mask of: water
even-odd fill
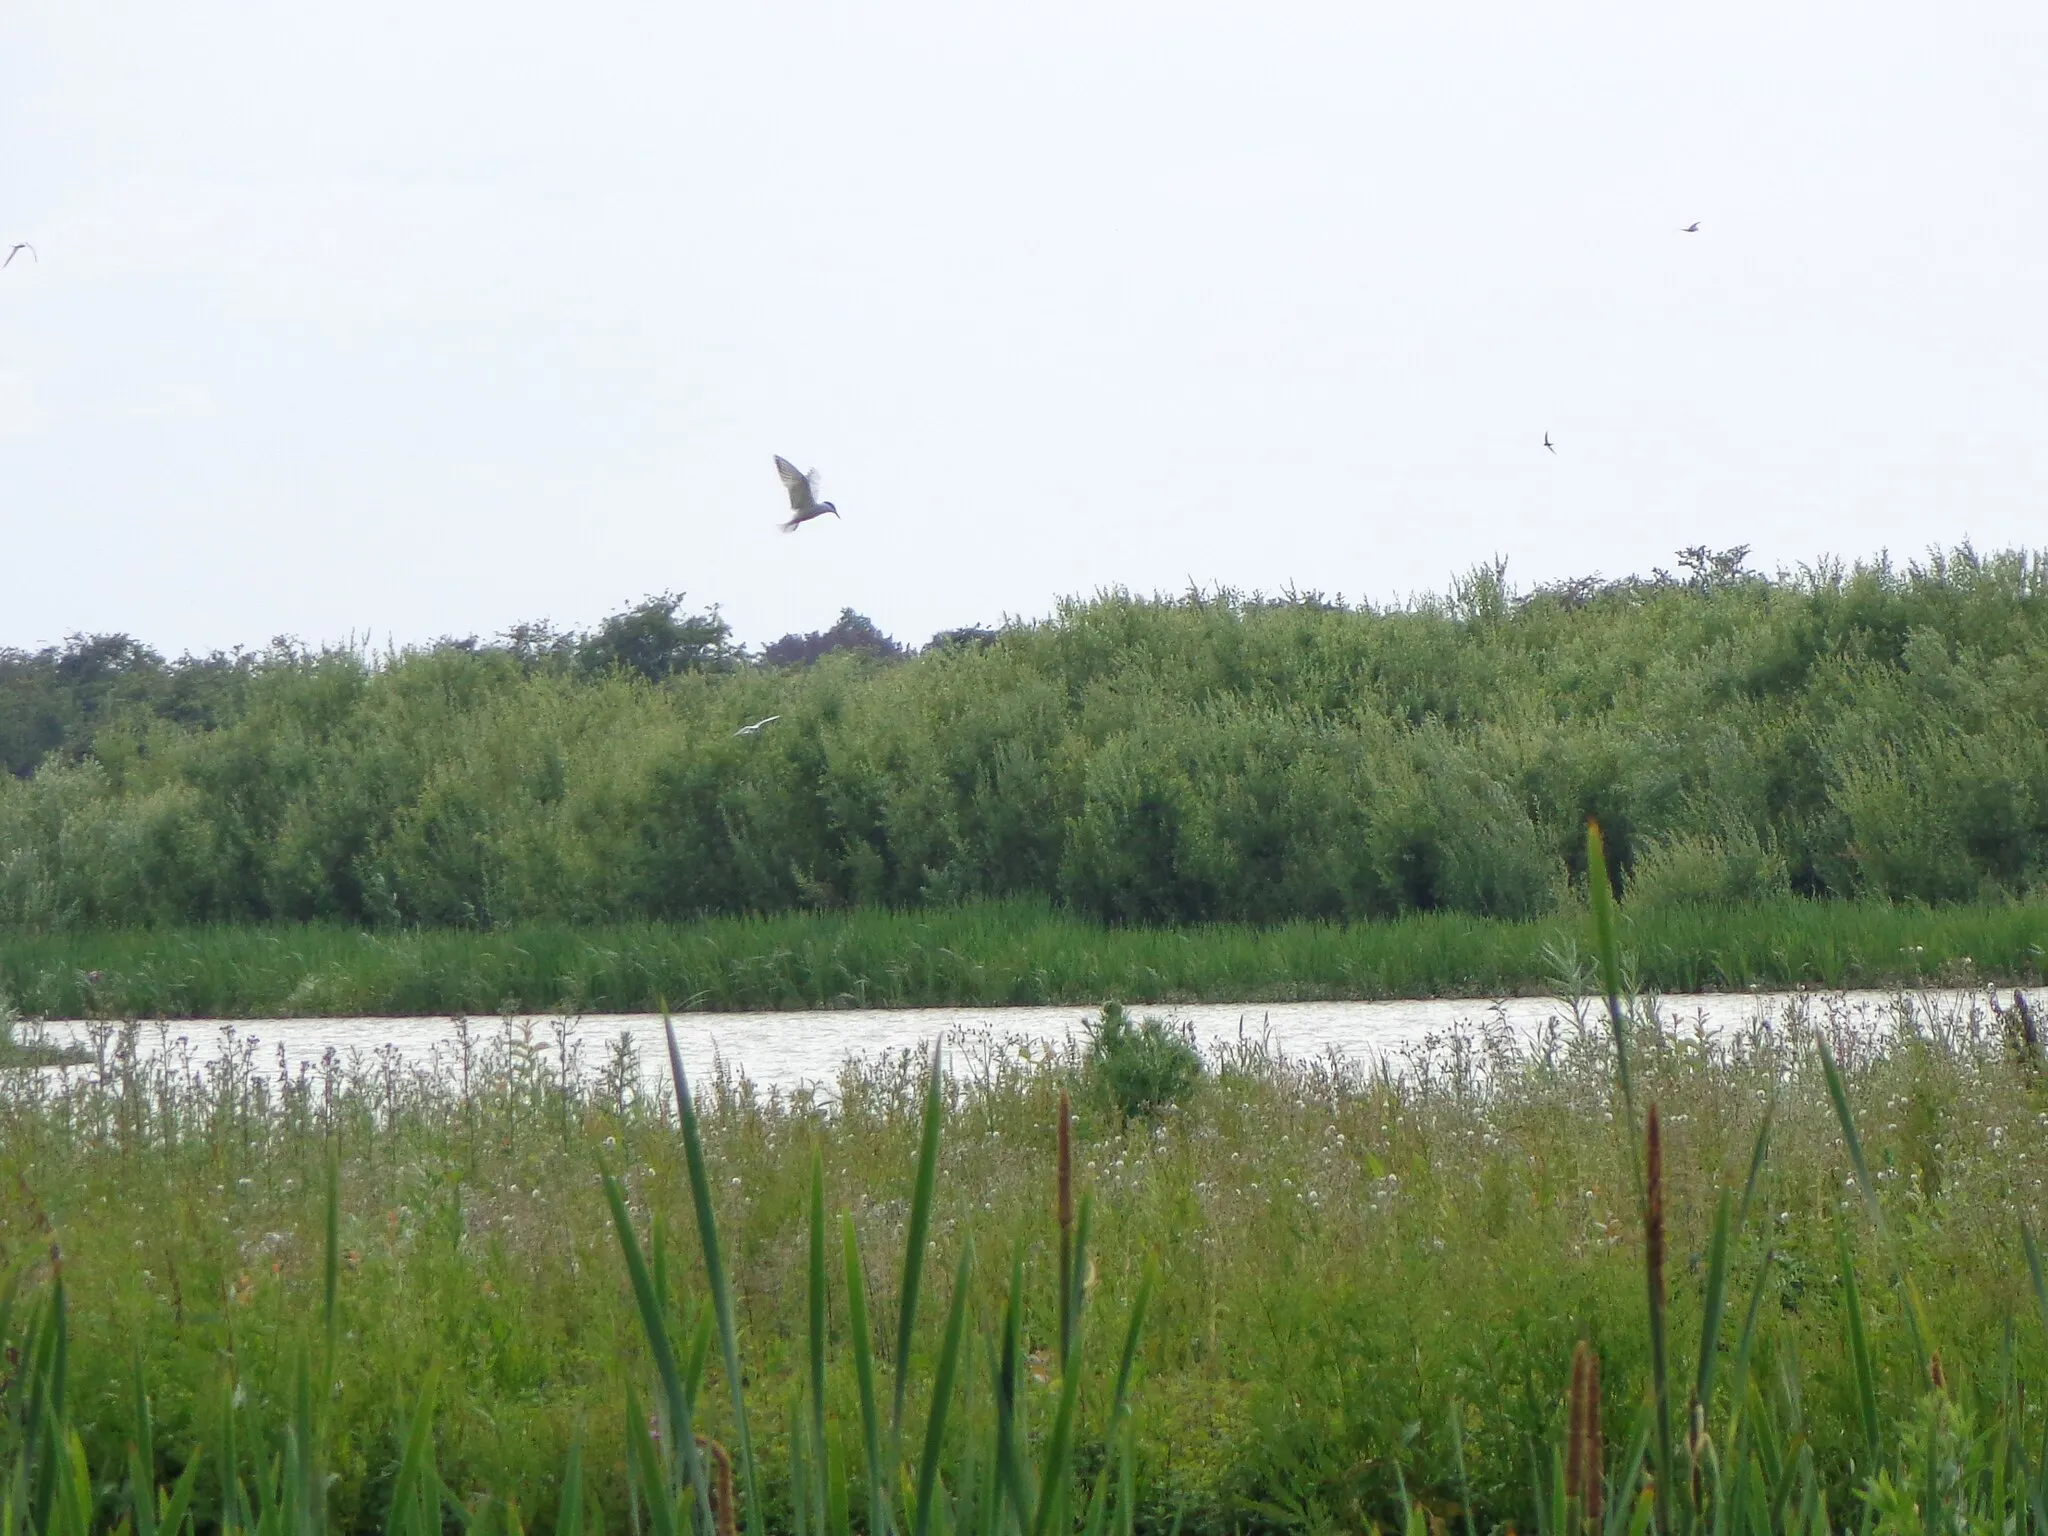
[[[955,1032],[988,1033],[999,1041],[1058,1044],[1082,1035],[1092,1012],[1082,1005],[682,1014],[675,1017],[685,1068],[694,1076],[706,1075],[719,1059],[763,1088],[829,1087],[848,1057],[908,1050]],[[1471,999],[1263,1004],[1198,1004],[1132,1008],[1135,1015],[1155,1014],[1189,1026],[1209,1051],[1249,1036],[1290,1057],[1397,1058],[1402,1049],[1457,1027],[1504,1025],[1523,1041],[1555,1021],[1569,1027],[1572,1009],[1558,999],[1524,998],[1489,1002]],[[394,1047],[409,1061],[454,1061],[457,1022],[451,1017],[174,1021],[164,1033],[145,1026],[142,1047],[185,1039],[199,1062],[217,1055],[231,1039],[255,1044],[260,1060],[317,1063],[330,1048],[343,1056]],[[1666,995],[1656,1002],[1665,1021],[1714,1033],[1766,1019],[1783,1020],[1816,1008],[1891,1025],[1909,1009],[1923,1019],[1980,1001],[1970,992],[1865,992]],[[579,1046],[586,1067],[601,1061],[621,1032],[631,1037],[645,1066],[664,1065],[666,1050],[658,1014],[514,1017],[512,1028],[531,1027],[533,1040],[553,1054],[560,1038]],[[45,1027],[52,1042],[86,1039],[86,1025],[60,1022]],[[470,1020],[471,1037],[488,1037],[508,1021]]]

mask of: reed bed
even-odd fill
[[[385,1530],[886,1533],[896,1536],[1387,1528],[1424,1532],[2048,1531],[2048,1297],[2038,1262],[2048,1110],[2033,1014],[2000,996],[1940,1016],[1816,1006],[1803,1018],[1713,1038],[1613,994],[1520,1041],[1483,1017],[1390,1063],[1282,1059],[1251,1039],[1210,1060],[1204,1082],[1176,1106],[1128,1121],[1103,1095],[1085,1052],[964,1034],[922,1053],[851,1063],[829,1093],[762,1094],[731,1070],[676,1094],[680,1071],[525,1031],[465,1038],[447,1060],[268,1061],[248,1046],[208,1065],[109,1025],[94,1066],[0,1080],[0,1328],[11,1350],[0,1400],[0,1520],[23,1533]],[[1593,969],[1623,981],[1613,910],[1594,891]]]
[[[1574,984],[1559,964],[1585,947],[1583,910],[1523,923],[1434,912],[1374,923],[1107,927],[1028,901],[1009,901],[913,912],[858,911],[657,924],[380,931],[325,925],[225,926],[11,935],[0,953],[0,988],[29,1016],[151,1018],[653,1011],[665,997],[679,1008],[723,1011],[884,1006],[1210,1001],[1270,1002],[1331,998],[1540,995]],[[1632,908],[1621,929],[1641,987],[1666,992],[1795,987],[1841,988],[2024,982],[2039,977],[2048,949],[2048,907],[2036,902],[1944,907],[1786,899],[1743,906]]]

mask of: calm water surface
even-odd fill
[[[829,1087],[847,1058],[908,1050],[940,1037],[965,1034],[1005,1041],[1058,1044],[1082,1035],[1093,1010],[1071,1006],[680,1014],[675,1020],[687,1071],[701,1078],[720,1061],[764,1088]],[[1524,998],[1489,1002],[1473,999],[1133,1007],[1133,1015],[1155,1014],[1191,1027],[1198,1041],[1213,1052],[1243,1038],[1258,1039],[1289,1057],[1398,1058],[1403,1049],[1453,1029],[1504,1026],[1523,1042],[1554,1023],[1570,1027],[1571,1007],[1556,999]],[[395,1048],[406,1060],[453,1065],[459,1056],[458,1023],[452,1017],[187,1020],[143,1027],[143,1049],[183,1040],[200,1063],[236,1042],[267,1063],[317,1063],[330,1048],[343,1056]],[[1826,1013],[1881,1026],[1983,1006],[1981,994],[1950,992],[1871,992],[1666,995],[1657,1004],[1665,1020],[1715,1033],[1753,1023]],[[568,1020],[550,1016],[469,1020],[466,1028],[478,1043],[523,1028],[552,1057],[565,1042],[588,1068],[600,1064],[623,1033],[650,1070],[666,1063],[659,1015],[587,1015]],[[74,1021],[47,1025],[46,1038],[85,1040],[89,1028]]]

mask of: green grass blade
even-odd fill
[[[1014,1258],[995,1373],[996,1423],[996,1476],[1012,1509],[1019,1532],[1031,1532],[1035,1523],[1032,1493],[1024,1464],[1023,1447],[1027,1436],[1024,1421],[1023,1376],[1024,1366],[1021,1333],[1023,1266],[1021,1254]]]
[[[828,1309],[825,1205],[821,1148],[813,1147],[809,1210],[808,1325],[808,1354],[812,1444],[813,1500],[821,1530],[825,1522],[828,1493],[825,1479],[827,1334]]]
[[[1858,1185],[1873,1223],[1880,1234],[1886,1231],[1883,1213],[1861,1143],[1843,1079],[1826,1039],[1816,1034],[1816,1042],[1830,1099],[1835,1111]]]
[[[1847,1096],[1845,1083],[1826,1040],[1815,1035],[1827,1087],[1861,1193],[1875,1229],[1889,1253],[1893,1246]],[[1929,1351],[1925,1313],[1911,1276],[1895,1270],[1894,1277],[1900,1285],[1905,1304],[1904,1315],[1922,1377],[1928,1373]]]
[[[1112,1406],[1112,1421],[1121,1415],[1126,1409],[1144,1322],[1154,1288],[1156,1272],[1149,1260],[1134,1297],[1116,1378]]]
[[[1063,1371],[1068,1368],[1069,1358],[1078,1347],[1086,1290],[1088,1267],[1087,1251],[1092,1228],[1093,1191],[1083,1195],[1079,1203],[1073,1236],[1067,1295],[1063,1298],[1066,1346],[1067,1355],[1062,1357],[1061,1366]]]
[[[1746,1416],[1752,1355],[1765,1290],[1773,1259],[1773,1250],[1766,1250],[1754,1285],[1742,1328],[1739,1335],[1730,1384],[1730,1406],[1729,1423],[1737,1434]]]
[[[1045,1441],[1038,1489],[1036,1518],[1031,1528],[1033,1536],[1050,1536],[1053,1513],[1066,1507],[1064,1495],[1071,1478],[1073,1428],[1082,1376],[1081,1359],[1085,1349],[1083,1330],[1077,1328],[1074,1340],[1074,1354],[1061,1381],[1061,1390],[1053,1420]]]
[[[1767,1158],[1770,1136],[1775,1116],[1776,1100],[1775,1093],[1767,1103],[1764,1115],[1753,1144],[1752,1156],[1735,1219],[1735,1230],[1739,1232],[1746,1228],[1753,1205],[1754,1196]]]
[[[729,1386],[749,1536],[762,1536],[762,1518],[757,1477],[748,1424],[731,1292],[720,1248],[699,1124],[677,1043],[672,1017],[664,1010],[664,1026],[702,1252],[716,1320],[722,1358]]]
[[[163,1536],[179,1536],[186,1522],[197,1485],[197,1478],[204,1459],[203,1447],[194,1446],[185,1466],[163,1503],[157,1518],[157,1527]]]
[[[131,1349],[131,1385],[133,1400],[134,1438],[129,1447],[131,1491],[136,1536],[155,1536],[156,1484],[152,1410],[146,1389],[140,1344]]]
[[[1846,1229],[1837,1217],[1836,1233],[1846,1324],[1856,1382],[1859,1413],[1869,1462],[1865,1475],[1874,1475],[1882,1463],[1879,1418],[1875,1392],[1875,1378],[1867,1341],[1864,1316]]]
[[[813,1482],[806,1453],[808,1433],[804,1415],[803,1392],[799,1389],[792,1392],[788,1412],[788,1428],[790,1455],[790,1504],[793,1536],[813,1536],[809,1492]]]
[[[131,1441],[128,1446],[131,1524],[135,1536],[157,1536],[157,1502],[153,1474],[148,1471],[137,1446]]]
[[[2044,1278],[2044,1271],[2041,1256],[2034,1237],[2023,1216],[2020,1220],[2020,1230],[2031,1282],[2035,1297],[2043,1319],[2044,1331],[2048,1331],[2048,1278]]]
[[[602,1181],[642,1325],[663,1394],[669,1424],[695,1496],[703,1532],[712,1531],[708,1482],[695,1446],[691,1393],[687,1391],[672,1345],[664,1309],[626,1206],[622,1185],[609,1171],[604,1171]]]
[[[1704,1409],[1710,1407],[1719,1357],[1718,1340],[1725,1300],[1731,1215],[1730,1192],[1723,1188],[1719,1196],[1709,1249],[1708,1270],[1703,1302],[1698,1366],[1696,1376],[1695,1397]]]
[[[323,1308],[322,1319],[324,1348],[323,1375],[328,1384],[332,1383],[337,1364],[339,1267],[340,1263],[339,1220],[339,1159],[337,1146],[331,1138],[326,1149],[326,1184],[324,1206]]]
[[[1454,1466],[1458,1483],[1466,1536],[1478,1536],[1472,1504],[1472,1498],[1464,1451],[1461,1405],[1453,1398],[1448,1413],[1454,1457]]]
[[[581,1433],[573,1438],[565,1466],[554,1532],[554,1536],[582,1536],[583,1516],[583,1454]]]
[[[650,1536],[677,1536],[673,1495],[661,1472],[659,1456],[637,1397],[629,1388],[626,1399],[628,1474],[647,1510]]]
[[[863,1438],[870,1508],[869,1532],[881,1536],[888,1531],[888,1490],[884,1480],[872,1345],[864,1275],[855,1227],[850,1216],[842,1217],[843,1262]]]
[[[934,1380],[918,1480],[913,1536],[932,1536],[932,1515],[937,1498],[940,1463],[965,1322],[966,1307],[972,1271],[973,1247],[971,1236],[963,1246],[945,1325],[939,1362]]]
[[[1619,1465],[1622,1475],[1608,1490],[1607,1513],[1604,1525],[1604,1536],[1624,1536],[1636,1514],[1637,1498],[1653,1431],[1653,1414],[1646,1408],[1638,1417],[1638,1425],[1627,1456]]]
[[[438,1377],[430,1373],[423,1385],[414,1407],[398,1470],[392,1486],[389,1509],[385,1526],[386,1536],[407,1536],[414,1527],[416,1511],[428,1473],[428,1461],[432,1448],[432,1425]]]
[[[894,1384],[889,1433],[892,1447],[899,1441],[910,1371],[911,1350],[934,1195],[943,1111],[943,1059],[941,1043],[935,1041],[923,1109],[919,1155],[912,1195],[901,1284],[899,1312],[894,1360]]]

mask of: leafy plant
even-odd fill
[[[1151,1117],[1185,1099],[1201,1081],[1204,1064],[1188,1030],[1177,1029],[1150,1015],[1134,1023],[1120,1003],[1108,1002],[1088,1031],[1086,1071],[1107,1103],[1124,1120]]]

